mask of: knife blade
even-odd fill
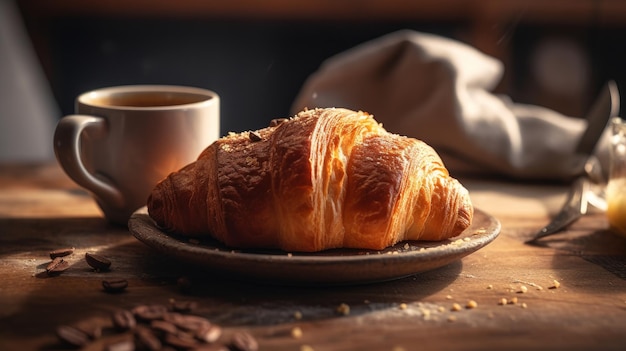
[[[589,190],[590,184],[587,177],[581,176],[576,179],[572,185],[571,189],[563,206],[557,215],[552,219],[548,225],[539,230],[529,242],[531,242],[560,231],[574,222],[587,213],[588,207],[588,202],[587,195]]]
[[[587,128],[581,137],[576,148],[576,153],[588,156],[592,155],[598,142],[611,118],[619,115],[620,99],[617,84],[613,81],[609,81],[605,85],[592,105],[585,118],[587,121]]]

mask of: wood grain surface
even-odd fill
[[[503,232],[493,243],[462,260],[441,268],[391,282],[343,287],[299,287],[261,284],[225,278],[181,263],[158,254],[134,238],[127,229],[107,224],[89,195],[68,179],[56,165],[0,165],[0,350],[67,349],[54,332],[59,325],[95,325],[111,327],[110,314],[115,311],[146,304],[169,304],[173,301],[195,301],[199,307],[193,312],[223,327],[225,343],[235,332],[246,331],[257,339],[260,350],[538,350],[623,350],[626,340],[626,240],[606,230],[607,224],[602,212],[587,215],[563,233],[547,238],[538,246],[523,243],[553,216],[564,199],[566,187],[557,185],[523,184],[483,180],[464,180],[475,206],[499,218]],[[49,276],[44,269],[50,261],[49,252],[64,247],[75,247],[74,254],[65,258],[71,266],[59,275]],[[102,255],[113,261],[110,271],[97,272],[87,265],[83,255],[88,252]],[[85,349],[103,350],[114,341],[129,337],[124,334],[106,332]],[[111,294],[103,290],[101,281],[119,278],[127,279],[130,285],[123,293]],[[349,307],[349,313],[338,313],[338,306]],[[469,300],[477,305],[467,308]]]

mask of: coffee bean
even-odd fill
[[[88,265],[95,269],[97,271],[105,271],[109,269],[111,265],[111,261],[107,258],[103,256],[95,254],[87,253],[85,255],[85,259]]]
[[[86,333],[72,326],[63,325],[56,328],[58,329],[56,331],[58,337],[63,341],[69,344],[74,346],[81,347],[87,345],[90,341],[90,339]]]
[[[100,338],[102,335],[102,325],[96,321],[91,321],[87,320],[79,323],[75,325],[75,328],[85,333],[90,339],[94,340]]]
[[[257,340],[250,334],[244,331],[235,332],[227,345],[219,341],[223,334],[220,326],[211,323],[208,319],[201,316],[193,315],[172,311],[175,300],[170,300],[170,306],[157,304],[153,305],[139,305],[130,310],[117,310],[111,316],[111,321],[117,332],[117,336],[109,338],[104,334],[104,339],[97,341],[99,349],[111,351],[157,350],[166,351],[184,350],[205,351],[257,351],[259,347]],[[93,324],[88,321],[71,326],[61,326],[56,329],[60,339],[75,347],[94,346],[88,344],[101,336],[103,324],[99,322]],[[189,306],[197,307],[196,302],[180,301],[177,308],[182,311],[189,310]]]
[[[241,351],[258,351],[258,343],[254,337],[250,334],[244,331],[239,331],[234,334],[231,342],[231,346],[234,350]]]
[[[105,291],[109,293],[119,293],[123,291],[127,288],[128,284],[127,280],[123,279],[117,279],[113,280],[104,280],[102,281],[102,285]]]
[[[192,350],[194,351],[231,351],[227,347],[223,345],[214,344],[210,344],[208,345],[202,345],[197,347]]]
[[[137,343],[140,348],[144,348],[153,351],[160,350],[162,346],[161,342],[154,332],[150,329],[146,327],[142,326],[138,326],[135,330],[135,335]]]
[[[171,334],[167,333],[164,338],[164,343],[173,347],[177,349],[191,349],[200,345],[198,341],[194,339],[194,337],[185,333],[181,333]]]
[[[54,250],[49,253],[50,258],[53,259],[57,257],[64,257],[69,255],[73,253],[74,252],[74,248],[73,247],[71,248],[65,248]]]
[[[160,331],[166,333],[175,334],[178,332],[178,328],[172,323],[167,321],[161,320],[152,320],[150,324],[151,328],[156,331]]]
[[[160,319],[164,317],[164,315],[168,312],[167,308],[163,305],[139,305],[132,309],[132,313],[138,318],[145,321],[150,321],[156,319]]]
[[[133,340],[122,340],[120,341],[114,342],[107,345],[106,346],[105,350],[108,351],[135,351],[135,344]]]
[[[200,340],[207,343],[213,343],[217,341],[221,337],[222,333],[222,329],[217,325],[213,324],[204,325],[197,329],[195,333],[195,337]]]
[[[211,324],[209,320],[205,318],[199,316],[189,315],[185,315],[178,313],[173,312],[171,313],[167,313],[163,315],[163,319],[175,325],[179,328],[186,331],[195,331],[204,326]]]
[[[69,263],[62,258],[60,257],[55,257],[46,267],[46,272],[50,275],[60,274],[62,272],[69,268]]]
[[[126,310],[121,310],[113,313],[112,317],[112,321],[115,327],[121,330],[130,330],[135,328],[137,324],[136,320],[134,316],[130,311]]]
[[[180,312],[185,313],[193,312],[197,307],[197,302],[193,301],[177,301],[173,300],[170,304],[172,310],[176,312]]]
[[[285,118],[277,118],[279,119],[274,119],[270,121],[270,127],[275,127],[287,121],[287,119]]]

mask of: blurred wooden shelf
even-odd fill
[[[352,33],[374,28],[433,26],[449,29],[454,37],[503,62],[507,69],[500,85],[495,89],[499,92],[525,94],[526,102],[541,104],[570,115],[581,115],[592,92],[586,91],[580,96],[553,96],[538,88],[533,80],[527,87],[523,81],[531,81],[528,62],[533,53],[529,43],[544,35],[569,36],[579,43],[585,60],[596,67],[587,67],[600,80],[585,82],[591,91],[595,83],[603,82],[608,75],[612,79],[622,76],[618,57],[605,46],[619,46],[626,31],[626,0],[309,0],[103,0],[95,1],[73,0],[15,0],[23,14],[30,35],[43,66],[49,76],[53,76],[59,69],[53,59],[55,41],[67,23],[83,22],[114,23],[146,23],[153,26],[162,23],[173,28],[179,23],[213,23],[235,29],[249,25],[278,24],[278,28],[305,27],[314,33],[319,28],[335,28],[338,35],[348,32]],[[225,41],[237,39],[227,30],[214,33]],[[525,30],[533,32],[530,37],[514,37]],[[332,40],[330,36],[326,40],[329,46],[342,38]],[[604,55],[592,63],[591,55]],[[328,31],[318,35],[328,37]],[[285,43],[273,42],[271,46]],[[611,68],[605,68],[611,62]]]
[[[626,1],[618,0],[425,0],[310,0],[304,1],[282,0],[231,0],[227,1],[195,0],[106,0],[94,1],[72,0],[18,0],[19,4],[28,15],[42,18],[64,16],[134,16],[231,18],[297,20],[431,20],[505,21],[514,18],[518,20],[555,23],[567,23],[611,25],[623,25],[626,18]]]
[[[231,0],[227,1],[209,0],[106,0],[94,1],[72,0],[17,0],[25,16],[33,21],[38,22],[66,17],[122,17],[180,19],[199,19],[281,21],[332,21],[355,22],[372,21],[461,22],[468,27],[468,41],[484,52],[505,60],[507,55],[497,44],[510,27],[523,23],[545,25],[569,25],[585,27],[623,27],[626,23],[626,1],[620,0],[411,0],[305,0],[301,1],[287,0]]]

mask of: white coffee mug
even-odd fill
[[[54,138],[54,148],[57,159],[64,170],[76,183],[90,191],[107,219],[114,223],[125,225],[133,212],[145,205],[150,192],[159,181],[172,172],[195,160],[203,149],[220,137],[220,98],[214,91],[191,87],[155,85],[132,85],[99,89],[81,94],[76,101],[76,114],[63,117],[56,127]]]

